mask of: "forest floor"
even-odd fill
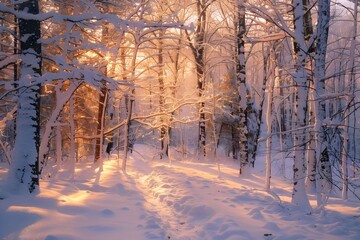
[[[153,150],[140,144],[130,156],[126,175],[121,171],[119,162],[115,157],[105,161],[102,173],[94,164],[81,163],[77,164],[76,177],[67,181],[67,171],[59,171],[49,179],[42,182],[40,194],[33,196],[23,196],[0,193],[4,199],[0,200],[0,239],[9,240],[15,239],[48,240],[90,240],[94,239],[125,240],[145,240],[156,239],[195,240],[288,239],[360,239],[360,200],[343,201],[335,196],[331,197],[324,211],[305,211],[291,204],[291,182],[275,176],[272,179],[272,189],[270,193],[264,191],[263,169],[255,169],[251,176],[239,177],[236,163],[229,159],[221,159],[219,167],[216,163],[188,161],[177,161],[153,160]],[[5,167],[0,168],[0,179],[4,177]],[[311,204],[315,207],[315,197],[310,195]]]

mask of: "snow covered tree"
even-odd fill
[[[20,54],[21,62],[19,72],[19,79],[18,83],[19,89],[19,94],[17,103],[16,122],[16,135],[12,165],[9,171],[9,184],[14,190],[16,189],[22,192],[27,191],[31,193],[36,192],[39,188],[39,163],[40,127],[40,86],[39,79],[41,76],[41,68],[42,64],[41,57],[41,45],[39,41],[41,37],[40,26],[40,21],[36,19],[36,15],[39,14],[39,5],[37,0],[29,0],[16,3],[17,9],[19,29],[20,49]]]
[[[271,152],[272,146],[271,148],[272,140],[271,134],[272,130],[273,114],[272,108],[273,102],[274,87],[276,78],[277,71],[276,73],[276,58],[274,46],[276,44],[274,44],[269,43],[273,46],[270,46],[269,53],[269,61],[268,72],[269,76],[267,76],[268,80],[267,79],[268,84],[267,95],[267,99],[266,104],[267,102],[266,111],[267,109],[266,116],[266,177],[266,182],[265,186],[266,190],[270,190],[271,176],[271,172],[272,168],[271,163],[272,163]]]
[[[238,84],[239,110],[239,144],[240,148],[239,153],[240,166],[239,173],[243,174],[249,171],[248,169],[250,168],[252,163],[249,161],[248,142],[248,114],[248,91],[246,82],[245,49],[245,36],[246,32],[245,11],[245,7],[242,1],[236,1],[237,16],[235,25],[236,27],[236,54],[235,58],[236,66],[236,76]]]
[[[294,32],[294,46],[295,70],[293,74],[297,92],[296,93],[294,122],[295,120],[294,139],[294,164],[293,169],[294,173],[293,180],[294,181],[293,186],[292,203],[306,207],[310,207],[305,189],[306,163],[305,156],[305,152],[307,116],[307,107],[308,85],[305,67],[307,55],[307,47],[305,39],[304,25],[305,21],[304,19],[306,6],[304,6],[303,0],[293,0],[292,2],[294,10],[293,9]]]
[[[0,91],[2,104],[0,106],[0,131],[2,132],[0,140],[0,162],[4,161],[11,162],[11,156],[9,150],[13,148],[15,136],[15,121],[16,103],[16,92],[19,68],[18,42],[18,29],[17,16],[9,13],[2,12],[0,11],[0,52]],[[3,1],[4,6],[12,6],[10,1]]]
[[[355,98],[356,81],[355,74],[356,76],[355,67],[355,61],[356,47],[358,28],[358,12],[359,0],[354,0],[354,10],[353,19],[354,17],[353,33],[351,39],[349,58],[349,69],[347,75],[346,73],[347,79],[347,83],[350,87],[349,86],[349,91],[346,97],[346,103],[345,110],[343,115],[344,121],[344,128],[342,129],[343,135],[342,154],[341,163],[342,185],[342,197],[344,200],[348,198],[349,178],[348,169],[349,143],[349,135],[350,113],[350,105],[354,105],[354,112],[353,114],[354,122],[356,121],[355,108],[355,102],[354,104]],[[355,132],[355,127],[352,131]],[[355,148],[355,140],[354,143],[354,150]],[[355,153],[353,157],[355,158]]]
[[[314,91],[316,92],[315,111],[315,123],[314,127],[316,136],[316,152],[315,175],[318,176],[316,180],[317,184],[317,189],[318,197],[317,195],[318,206],[321,206],[324,202],[324,200],[329,192],[331,183],[331,168],[328,151],[328,146],[329,142],[326,136],[326,126],[324,122],[326,115],[326,103],[323,98],[325,93],[325,80],[326,58],[330,20],[330,0],[318,1],[318,18],[316,34],[315,57],[314,86]]]
[[[104,137],[104,131],[105,113],[107,105],[108,96],[108,92],[106,80],[102,80],[101,83],[102,86],[100,87],[98,105],[97,127],[95,149],[94,163],[98,161],[102,158],[103,151]],[[106,46],[110,41],[109,24],[105,23],[102,27],[101,38],[101,42]],[[101,69],[100,69],[103,73],[106,78],[108,75],[108,68],[106,58],[108,56],[103,56]],[[108,6],[105,3],[101,6],[103,13],[107,13],[109,10]]]
[[[205,58],[206,34],[206,29],[208,18],[207,11],[213,1],[211,0],[195,0],[196,8],[196,19],[195,30],[193,40],[190,37],[190,33],[186,32],[190,47],[192,51],[195,61],[195,65],[197,80],[198,95],[200,99],[199,108],[199,121],[198,152],[199,156],[206,156],[206,124],[205,107],[205,103],[203,99],[205,87],[205,82],[206,78],[205,69],[206,65]]]

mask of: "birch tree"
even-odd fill
[[[346,97],[346,108],[344,112],[344,123],[343,136],[342,155],[341,162],[342,184],[342,197],[344,200],[348,198],[348,186],[349,182],[348,169],[349,136],[350,110],[349,108],[351,104],[355,104],[353,102],[355,98],[355,89],[356,85],[355,70],[355,56],[356,46],[357,28],[358,24],[357,21],[359,1],[355,0],[354,3],[354,12],[353,16],[354,18],[353,35],[351,40],[349,64],[350,64],[349,68],[349,72],[347,76],[348,83],[350,86],[349,92]]]
[[[269,70],[268,88],[267,91],[267,105],[266,110],[267,108],[266,117],[266,138],[267,136],[266,143],[266,180],[265,189],[269,191],[270,190],[271,176],[271,168],[272,170],[271,161],[271,149],[272,137],[271,139],[272,124],[273,116],[272,111],[273,97],[274,87],[276,75],[275,68],[276,70],[276,59],[274,46],[271,46],[269,50],[270,61],[268,66]]]
[[[245,36],[246,32],[245,11],[245,7],[242,1],[238,0],[236,3],[237,15],[235,26],[236,26],[236,54],[235,58],[236,68],[236,75],[238,87],[239,105],[239,129],[240,133],[239,138],[239,143],[240,147],[239,154],[240,165],[239,174],[244,174],[248,172],[251,164],[249,160],[248,143],[247,113],[248,101],[248,93],[246,81],[245,50]]]
[[[315,125],[314,125],[316,136],[316,175],[318,176],[316,180],[317,184],[317,203],[320,207],[324,202],[324,193],[325,197],[329,193],[331,172],[329,157],[325,158],[323,157],[328,155],[328,141],[326,137],[326,126],[324,122],[326,115],[326,103],[323,98],[325,91],[325,80],[326,58],[330,18],[330,0],[318,1],[318,18],[316,34],[315,66],[314,79],[314,92],[316,92],[315,113]]]
[[[305,68],[307,53],[307,46],[305,41],[304,26],[305,7],[302,0],[292,0],[293,9],[294,37],[294,60],[295,62],[294,67],[295,69],[293,75],[296,88],[296,97],[294,109],[294,119],[295,123],[294,138],[294,149],[293,184],[292,203],[305,207],[310,207],[309,201],[305,189],[306,164],[305,153],[306,133],[307,121],[306,117],[307,113],[307,108],[308,86]]]

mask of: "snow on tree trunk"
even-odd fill
[[[165,152],[167,156],[168,146],[167,142],[165,138],[169,136],[167,133],[168,132],[167,127],[165,121],[165,114],[164,116],[165,108],[165,96],[164,75],[164,71],[163,50],[163,43],[164,31],[160,29],[158,44],[158,67],[159,65],[158,74],[158,78],[160,94],[159,99],[160,111],[163,115],[160,116],[160,125],[161,123],[160,132],[161,151],[160,158],[162,158]]]
[[[73,179],[75,178],[75,160],[76,162],[75,153],[75,128],[74,109],[74,99],[75,98],[71,97],[69,103],[69,108],[70,108],[69,112],[70,132],[70,155],[69,153],[70,169],[71,174],[70,178]]]
[[[262,46],[263,56],[263,74],[264,74],[263,78],[261,95],[260,102],[256,119],[256,129],[254,139],[255,139],[254,146],[254,152],[249,152],[251,160],[254,164],[256,158],[258,146],[259,145],[258,140],[260,136],[263,111],[264,109],[264,104],[266,97],[265,95],[268,77],[267,75],[268,69],[267,71],[268,65],[268,61],[269,55],[268,51],[265,52],[264,46],[264,42]],[[266,108],[265,111],[267,111]]]
[[[19,30],[21,62],[20,67],[20,75],[18,83],[20,87],[17,105],[16,128],[16,136],[12,164],[8,174],[9,185],[12,190],[16,190],[20,192],[29,192],[31,193],[39,191],[39,163],[40,125],[40,85],[36,82],[37,78],[41,76],[41,44],[37,41],[41,38],[40,25],[40,21],[31,19],[31,17],[23,18],[19,16]],[[18,11],[34,15],[39,14],[38,0],[26,0],[18,4]]]
[[[205,37],[207,21],[207,8],[211,5],[212,1],[206,0],[196,0],[197,17],[194,36],[194,40],[191,40],[190,36],[187,30],[185,30],[187,37],[195,62],[195,67],[197,79],[197,85],[199,100],[199,122],[198,145],[198,157],[200,158],[201,156],[206,157],[206,124],[205,107],[205,103],[203,99],[205,88]]]
[[[315,116],[314,128],[316,143],[316,174],[317,176],[316,181],[317,203],[318,207],[322,206],[326,197],[331,189],[331,165],[329,161],[326,134],[325,135],[326,127],[324,124],[324,120],[326,116],[326,102],[322,98],[325,93],[325,70],[327,45],[329,28],[330,14],[330,0],[324,0],[318,2],[318,14],[317,35],[315,55],[314,89],[314,100],[316,100],[314,108]]]
[[[294,9],[293,11],[294,25],[294,40],[295,66],[295,71],[293,75],[297,91],[296,94],[294,113],[295,126],[294,131],[294,150],[293,181],[292,203],[305,208],[310,208],[309,201],[305,189],[305,174],[306,168],[305,153],[306,129],[307,123],[306,119],[307,109],[307,102],[308,90],[306,73],[305,69],[306,55],[306,50],[304,28],[304,9],[303,0],[294,0],[292,1]]]
[[[126,169],[127,161],[130,142],[130,137],[131,137],[129,133],[130,133],[131,123],[131,119],[133,107],[133,101],[134,103],[133,96],[130,96],[130,100],[128,102],[127,100],[128,108],[128,112],[125,128],[125,133],[124,140],[125,138],[124,151],[124,157],[122,163],[122,168],[123,172],[126,172]]]
[[[206,1],[202,0],[197,0],[197,23],[195,37],[194,51],[196,65],[197,81],[197,87],[199,92],[198,94],[200,99],[199,108],[199,133],[198,142],[199,158],[202,154],[205,158],[206,154],[206,131],[205,124],[206,126],[205,117],[205,103],[202,99],[204,95],[205,85],[205,31],[207,19],[206,8]]]
[[[351,90],[346,99],[346,104],[347,108],[344,114],[345,122],[343,131],[344,131],[343,137],[342,158],[342,198],[347,200],[348,196],[348,163],[347,159],[348,155],[348,149],[349,135],[348,131],[349,121],[350,115],[349,117],[350,110],[348,109],[350,105],[355,103],[350,103],[355,99],[354,93],[356,84],[355,75],[355,58],[356,48],[357,26],[358,5],[358,1],[354,1],[354,15],[353,13],[354,18],[353,35],[350,48],[350,61],[349,59],[350,67],[350,72],[348,75],[348,83],[351,84]]]
[[[62,127],[60,123],[56,126],[56,162],[60,162],[59,163],[62,161],[62,136],[61,131],[62,133]]]
[[[305,183],[307,192],[311,193],[315,193],[316,189],[316,180],[315,182],[316,174],[316,147],[316,143],[314,137],[314,128],[308,128],[307,137],[306,157],[307,171]],[[309,41],[313,36],[313,28],[310,0],[303,0],[304,8],[304,30],[305,40],[309,46],[307,52],[308,55],[313,55],[315,49]],[[311,58],[306,59],[306,68],[308,72],[307,76],[309,81],[310,88],[308,96],[308,124],[312,125],[314,121],[314,93],[312,77],[313,75],[311,71],[313,70],[313,62]]]
[[[348,198],[348,158],[348,148],[349,136],[348,132],[349,118],[348,114],[347,114],[344,125],[343,134],[343,141],[341,153],[342,153],[341,162],[342,185],[342,199],[345,200]],[[348,111],[345,111],[345,113],[348,113]]]
[[[247,97],[246,75],[245,68],[245,42],[244,40],[246,31],[245,18],[245,8],[240,0],[239,2],[238,0],[237,5],[238,14],[237,12],[236,33],[236,76],[238,84],[239,104],[239,123],[240,133],[239,140],[240,148],[239,153],[240,165],[239,174],[243,174],[248,172],[250,168],[248,148],[248,139],[247,116],[247,104],[248,106]]]
[[[104,125],[104,120],[106,107],[107,99],[107,92],[106,83],[104,80],[103,84],[103,88],[102,86],[101,91],[99,94],[98,116],[97,119],[97,131],[95,149],[95,153],[94,162],[96,162],[100,160],[102,156],[103,143],[104,137],[103,133]]]
[[[316,191],[316,146],[315,133],[314,129],[309,129],[308,132],[308,139],[306,155],[307,163],[307,172],[305,182],[307,192],[310,193],[314,194]],[[308,99],[309,107],[309,124],[313,124],[315,120],[314,121],[315,113],[315,101],[314,103],[315,97],[315,92],[313,86],[310,85],[309,96],[309,101]]]
[[[102,84],[99,96],[98,112],[97,121],[97,134],[95,148],[95,153],[94,162],[101,160],[103,152],[103,148],[104,136],[103,132],[104,128],[105,114],[107,102],[107,91],[106,81],[104,80],[100,83]],[[109,42],[109,29],[107,24],[102,25],[102,36],[101,34],[102,42],[105,44]],[[106,60],[104,58],[103,66],[100,67],[105,77],[106,75],[107,78],[108,73],[108,69]],[[107,12],[106,11],[106,7],[105,5],[103,11]]]
[[[61,84],[56,85],[56,100],[57,98],[56,106],[51,115],[45,127],[44,133],[42,134],[41,139],[39,150],[39,154],[40,174],[43,168],[46,164],[46,162],[48,151],[49,142],[51,138],[52,131],[55,126],[59,128],[60,123],[57,123],[59,116],[63,110],[64,107],[67,103],[74,93],[82,83],[82,80],[77,82],[71,82],[68,87],[68,82],[64,82]],[[65,92],[62,92],[63,86],[67,88]],[[59,160],[61,159],[56,159]]]
[[[125,127],[124,140],[124,157],[122,163],[122,168],[123,172],[126,172],[127,161],[128,155],[129,150],[133,148],[134,143],[131,134],[130,136],[131,130],[131,125],[132,121],[131,120],[134,106],[135,102],[135,75],[136,71],[137,55],[139,51],[139,47],[140,43],[136,41],[133,51],[133,55],[131,61],[130,67],[128,69],[127,66],[125,57],[125,51],[123,56],[122,61],[124,61],[122,65],[123,67],[123,75],[128,81],[130,86],[127,90],[127,92],[125,95],[125,101],[127,116]],[[128,71],[131,71],[130,79],[127,78],[127,75]]]
[[[282,105],[284,105],[279,102],[283,100],[282,96],[281,81],[279,67],[279,61],[280,60],[276,59],[277,63],[275,66],[275,68],[274,91],[276,96],[280,96],[280,98],[272,100],[275,102],[273,103],[274,107],[273,108],[275,116],[275,119],[279,127],[279,144],[281,156],[280,167],[280,174],[284,179],[286,176],[286,159],[284,148],[284,132],[283,134],[284,128],[283,130],[284,126],[282,119]]]
[[[357,137],[357,126],[358,122],[357,117],[357,110],[358,108],[356,103],[357,93],[356,95],[357,89],[357,81],[356,77],[357,73],[355,66],[355,61],[352,63],[354,64],[351,68],[351,86],[352,106],[351,114],[352,116],[352,142],[351,151],[352,153],[350,155],[352,159],[352,164],[351,168],[352,172],[352,177],[356,178],[357,168],[357,160],[356,162],[357,157],[357,153],[356,142],[358,138]],[[354,4],[354,12],[353,16],[354,20],[353,29],[353,34],[351,42],[350,50],[354,55],[354,59],[355,57],[356,46],[358,42],[357,38],[358,34],[358,13],[359,1],[355,1]]]
[[[266,129],[267,133],[266,136],[267,136],[266,143],[266,181],[265,188],[268,192],[270,190],[271,176],[271,146],[272,140],[271,136],[272,128],[273,113],[272,109],[273,97],[273,92],[275,80],[275,52],[273,48],[271,47],[270,51],[269,72],[270,72],[268,84],[267,95],[266,117]]]

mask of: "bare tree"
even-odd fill
[[[305,189],[306,163],[305,156],[305,152],[307,117],[307,109],[308,87],[306,72],[305,67],[308,49],[306,44],[304,28],[305,18],[305,12],[306,6],[302,0],[293,0],[292,3],[293,7],[294,35],[294,49],[295,65],[294,80],[296,88],[295,112],[294,119],[295,123],[294,142],[294,164],[293,169],[294,173],[293,178],[293,184],[292,203],[306,207],[310,206]]]
[[[246,173],[251,165],[249,158],[248,145],[248,118],[247,114],[248,110],[248,91],[246,82],[245,49],[246,20],[245,15],[245,7],[242,1],[236,1],[237,16],[235,25],[236,27],[236,57],[235,55],[236,71],[235,69],[238,86],[239,108],[239,129],[240,133],[239,138],[239,144],[240,148],[239,152],[240,166],[239,173],[242,174]]]
[[[206,124],[205,107],[205,103],[203,99],[205,87],[205,61],[206,29],[208,19],[207,10],[211,4],[212,4],[213,0],[196,0],[196,10],[197,16],[193,41],[192,41],[188,32],[186,31],[189,44],[193,54],[195,60],[197,80],[198,95],[200,99],[199,108],[199,124],[198,147],[198,152],[199,156],[206,156]]]
[[[41,68],[42,64],[41,55],[41,45],[38,40],[41,38],[40,25],[40,21],[35,19],[23,18],[24,14],[19,14],[18,22],[19,26],[20,52],[20,57],[22,60],[19,71],[20,74],[18,83],[19,85],[19,91],[17,112],[15,149],[13,163],[9,172],[9,179],[11,179],[14,188],[18,188],[21,192],[26,190],[31,193],[36,192],[39,188],[39,161],[40,129],[40,85],[38,80],[41,75]],[[35,15],[39,14],[39,6],[37,0],[23,1],[17,5],[17,13],[26,13]]]

